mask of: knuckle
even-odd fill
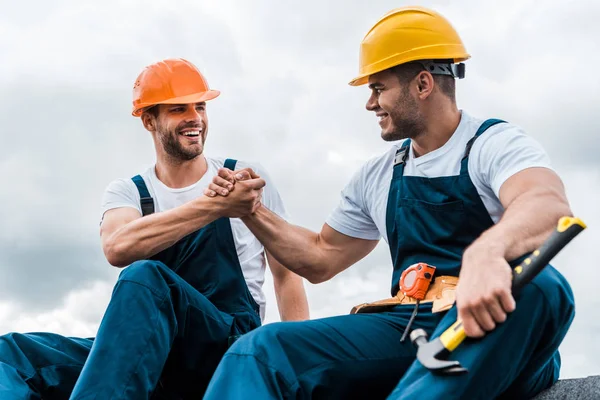
[[[490,305],[494,305],[497,301],[497,295],[494,293],[490,293],[482,298],[482,303],[489,306]]]

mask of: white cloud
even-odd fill
[[[107,0],[101,5],[86,1],[62,0],[58,2],[11,3],[0,16],[0,44],[5,60],[0,66],[1,110],[0,184],[5,188],[0,193],[0,239],[6,249],[1,256],[0,331],[48,330],[73,335],[92,336],[107,303],[116,273],[100,256],[98,230],[101,192],[113,178],[132,176],[154,161],[151,138],[129,114],[132,83],[143,66],[164,57],[185,56],[200,66],[213,87],[222,90],[222,96],[209,104],[210,128],[207,153],[261,161],[276,183],[295,222],[316,230],[339,200],[339,192],[361,163],[390,146],[381,140],[375,117],[363,109],[368,90],[346,85],[357,72],[358,42],[378,17],[399,4],[395,1],[372,2],[367,9],[361,1],[308,1],[292,5],[283,2]],[[593,17],[600,12],[600,2],[582,1],[577,4],[512,0],[501,2],[477,2],[423,1],[444,13],[459,30],[472,57],[467,63],[467,78],[458,85],[459,105],[480,117],[499,117],[521,125],[545,146],[564,179],[575,211],[591,226],[557,258],[557,264],[572,283],[578,306],[577,316],[563,347],[563,376],[576,376],[600,373],[600,349],[595,344],[595,322],[598,243],[600,177],[596,153],[600,146],[595,114],[600,81],[593,69],[600,61],[597,40],[600,30]],[[307,286],[313,318],[346,313],[356,304],[389,295],[390,263],[386,246],[382,242],[373,254],[327,283]],[[278,320],[269,276],[265,285],[269,301],[267,321]]]

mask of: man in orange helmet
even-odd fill
[[[204,77],[194,65],[184,59],[169,59],[147,66],[134,84],[133,115],[141,118],[144,127],[151,133],[156,149],[156,165],[134,178],[113,181],[104,193],[101,232],[102,247],[109,263],[117,267],[126,267],[120,275],[107,310],[95,339],[68,338],[50,333],[11,334],[0,337],[0,399],[66,398],[77,399],[201,398],[218,363],[228,346],[240,336],[260,326],[265,313],[265,298],[261,288],[267,259],[273,274],[281,320],[300,320],[308,318],[308,307],[301,278],[278,263],[238,218],[250,212],[261,203],[283,218],[287,213],[273,184],[259,166],[228,159],[210,158],[204,155],[204,144],[208,129],[206,102],[218,96],[220,92],[210,89]],[[230,196],[237,202],[203,196],[203,191],[222,166],[232,169],[249,167],[259,172],[251,182],[239,182]]]
[[[329,217],[319,234],[290,224],[262,206],[242,219],[280,262],[314,283],[326,281],[369,254],[383,236],[389,245],[393,266],[390,298],[356,307],[350,315],[293,323],[269,324],[247,335],[231,347],[222,360],[204,399],[240,399],[253,392],[255,398],[322,398],[459,399],[530,398],[558,380],[560,365],[558,348],[574,316],[573,294],[563,275],[549,265],[514,299],[511,293],[511,265],[525,259],[555,229],[560,217],[572,214],[561,182],[540,145],[516,126],[496,119],[481,120],[456,107],[454,79],[464,77],[464,61],[469,57],[458,34],[444,17],[424,7],[406,7],[390,11],[373,26],[361,43],[360,73],[350,85],[368,84],[372,92],[365,107],[377,115],[384,141],[401,141],[380,156],[368,161],[344,188],[340,204]],[[468,340],[451,355],[470,371],[464,376],[437,376],[415,360],[415,349],[409,340],[401,341],[415,306],[419,310],[411,328],[420,328],[435,339],[460,317],[467,337],[478,338],[489,332],[483,340]],[[431,285],[419,305],[409,289],[398,287],[402,272],[417,269],[421,262],[436,267]],[[241,184],[225,169],[208,188],[214,196],[224,185]]]

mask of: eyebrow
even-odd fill
[[[188,105],[189,103],[184,104],[184,103],[180,104],[170,104],[168,105],[172,108],[177,107],[184,107]],[[195,107],[196,106],[205,106],[206,104],[206,102],[199,102],[197,103],[193,103]]]

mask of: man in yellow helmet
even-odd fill
[[[271,269],[282,320],[308,319],[308,306],[301,278],[279,264],[238,218],[261,202],[280,215],[286,216],[285,208],[274,185],[258,164],[205,155],[204,145],[208,132],[207,102],[217,97],[221,92],[209,88],[207,81],[195,65],[184,59],[166,59],[145,67],[134,84],[132,116],[139,117],[153,139],[156,152],[156,164],[132,178],[114,180],[108,185],[102,200],[102,218],[100,233],[104,253],[109,263],[123,269],[95,338],[72,338],[50,333],[8,334],[0,337],[0,399],[201,399],[222,354],[237,337],[260,326],[265,316],[265,297],[262,289],[267,261]],[[235,168],[249,167],[260,168],[261,176],[245,187],[236,186],[237,203],[203,196],[203,191],[221,167]]]
[[[535,250],[554,229],[560,217],[571,213],[560,178],[553,172],[544,149],[518,127],[497,119],[481,120],[457,108],[455,97],[455,79],[465,77],[463,61],[469,57],[457,33],[446,19],[434,11],[419,7],[406,7],[390,11],[375,24],[361,43],[360,74],[350,84],[368,84],[372,92],[365,107],[378,116],[383,140],[399,142],[382,155],[370,160],[357,172],[342,192],[342,199],[318,234],[289,224],[262,206],[242,219],[282,264],[315,283],[326,281],[369,254],[382,236],[389,244],[393,266],[390,299],[358,306],[348,315],[296,323],[270,324],[247,335],[226,353],[207,391],[207,399],[244,398],[250,392],[256,398],[328,398],[458,399],[529,398],[557,381],[561,361],[557,350],[574,316],[573,293],[563,276],[549,265],[515,299],[511,293],[511,265]],[[409,340],[401,341],[417,299],[398,285],[403,272],[420,262],[436,267],[431,284],[419,306],[412,328],[421,328],[435,339],[459,317],[468,337],[473,337],[451,354],[470,372],[461,376],[436,376],[415,360],[415,349]],[[230,171],[221,170],[206,194],[212,196],[219,187],[234,182]]]

